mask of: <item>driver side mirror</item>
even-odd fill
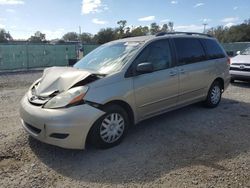
[[[136,70],[137,72],[142,73],[148,73],[153,72],[154,68],[152,63],[148,62],[143,62],[145,63],[141,63],[137,65]]]

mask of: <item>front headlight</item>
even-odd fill
[[[88,88],[87,86],[79,86],[81,87],[77,87],[70,89],[67,91],[61,93],[56,96],[48,101],[44,106],[44,108],[49,108],[49,109],[65,107],[66,106],[75,104],[83,101],[83,99],[87,92]]]

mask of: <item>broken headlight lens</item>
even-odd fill
[[[52,109],[56,108],[60,108],[65,107],[69,105],[73,105],[83,101],[83,99],[86,94],[88,90],[88,87],[86,86],[79,86],[81,87],[77,87],[70,89],[67,91],[61,93],[49,100],[44,106],[44,108]]]

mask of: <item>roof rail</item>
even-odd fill
[[[178,34],[193,35],[200,35],[201,36],[214,37],[208,34],[201,33],[191,32],[160,32],[161,33],[158,33],[154,36],[159,37],[157,36],[171,35]]]

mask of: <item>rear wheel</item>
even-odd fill
[[[119,106],[117,105],[108,105],[104,110],[106,113],[95,122],[91,130],[90,135],[90,140],[92,144],[93,145],[97,148],[101,148],[103,149],[112,147],[119,144],[121,142],[125,135],[127,131],[128,125],[128,116],[125,110]]]
[[[221,100],[222,91],[222,87],[220,83],[221,82],[216,81],[214,82],[213,83],[210,88],[206,99],[205,104],[207,107],[212,108],[217,107]]]

